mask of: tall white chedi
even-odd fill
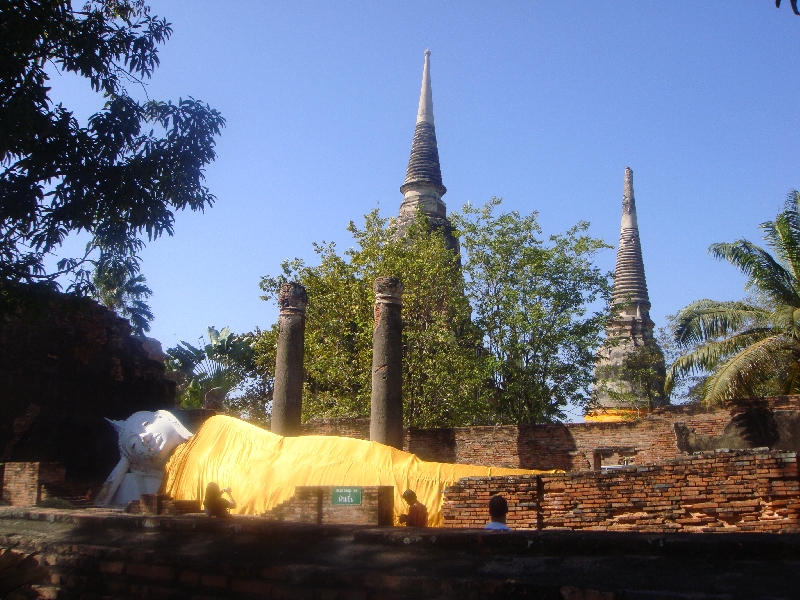
[[[612,304],[617,314],[606,330],[606,338],[613,343],[601,349],[595,371],[598,408],[587,415],[587,420],[611,421],[625,418],[627,412],[646,403],[647,398],[635,397],[642,392],[623,378],[623,367],[633,354],[644,349],[649,350],[649,366],[655,373],[650,382],[654,405],[662,404],[664,400],[663,392],[664,366],[663,353],[653,337],[654,324],[649,313],[651,306],[645,277],[634,192],[632,169],[625,167],[620,238],[617,254],[615,276],[612,292]]]

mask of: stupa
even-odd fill
[[[397,220],[398,235],[402,236],[420,212],[424,214],[431,227],[443,230],[448,247],[458,252],[459,247],[458,240],[452,235],[452,225],[447,217],[446,206],[442,199],[447,190],[443,184],[434,121],[430,67],[430,50],[424,52],[424,63],[421,89],[414,135],[405,180],[399,191],[404,195]]]
[[[596,405],[585,417],[587,421],[618,421],[628,419],[665,402],[663,390],[665,368],[663,353],[653,337],[654,324],[649,314],[651,306],[646,281],[638,225],[633,183],[633,173],[630,167],[625,168],[620,239],[617,253],[615,277],[612,292],[612,305],[617,313],[606,329],[607,344],[600,351],[600,359],[595,369],[596,385]],[[640,380],[635,384],[625,379],[631,370],[639,368]]]

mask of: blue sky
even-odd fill
[[[655,323],[697,298],[734,299],[744,296],[742,276],[706,254],[709,243],[759,237],[758,224],[775,216],[789,190],[800,186],[797,165],[800,18],[769,0],[726,2],[461,2],[226,2],[169,0],[150,2],[153,12],[171,21],[175,35],[161,50],[161,65],[146,88],[150,97],[164,100],[190,96],[206,101],[227,118],[216,161],[207,171],[207,184],[219,200],[206,214],[178,213],[174,237],[152,242],[144,252],[143,271],[154,293],[152,334],[168,348],[181,340],[195,342],[209,324],[242,332],[275,322],[276,306],[260,300],[259,276],[277,273],[283,258],[313,258],[312,241],[336,241],[343,250],[351,244],[346,225],[377,206],[386,214],[397,213],[413,132],[425,49],[429,47],[437,134],[448,210],[502,196],[505,210],[538,211],[545,234],[563,231],[579,220],[589,220],[593,234],[617,245],[624,167],[632,167],[645,265]],[[102,104],[83,81],[55,74],[52,95],[84,118]],[[613,270],[615,251],[608,251],[597,259],[602,268]]]

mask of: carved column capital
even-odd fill
[[[404,291],[404,286],[399,278],[386,276],[381,276],[376,278],[374,282],[375,304],[390,304],[402,306],[402,295]]]
[[[278,298],[278,303],[280,311],[280,315],[305,315],[308,299],[306,291],[304,287],[298,283],[293,282],[282,283]]]

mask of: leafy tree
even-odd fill
[[[705,371],[682,376],[679,380],[674,381],[668,396],[670,403],[675,404],[697,403],[701,402],[701,388],[708,375]],[[658,328],[656,332],[656,341],[663,352],[665,365],[671,365],[682,355],[687,353],[686,347],[681,348],[675,341],[673,331],[676,325],[676,315],[666,315],[666,325]]]
[[[116,286],[118,273],[127,270],[134,279],[138,274],[138,255],[145,242],[173,232],[174,210],[201,210],[213,203],[214,197],[203,184],[204,169],[215,157],[215,139],[225,122],[218,112],[190,97],[174,103],[151,100],[140,102],[127,92],[126,85],[142,86],[159,64],[158,48],[173,32],[167,21],[152,15],[143,0],[90,0],[78,11],[69,0],[5,0],[0,19],[0,301],[5,307],[31,297],[39,290],[56,288],[60,276],[71,276],[70,292],[96,292],[95,285],[111,278]],[[82,126],[65,105],[52,102],[46,66],[85,78],[88,85],[105,99],[105,106]],[[73,232],[88,232],[90,240],[83,256],[61,260],[56,269],[48,269],[44,260]]]
[[[237,360],[236,369],[238,373],[239,384],[223,399],[223,409],[225,413],[265,427],[270,423],[272,406],[274,362],[266,367],[261,365],[256,361],[257,355],[255,351],[256,342],[268,340],[271,332],[264,332],[256,327],[255,331],[244,336],[250,339],[250,347],[253,353],[249,353],[246,361]]]
[[[349,229],[357,245],[340,256],[334,244],[315,244],[314,248],[321,264],[312,268],[299,259],[284,262],[282,275],[263,277],[261,284],[266,300],[274,300],[282,283],[291,278],[305,286],[309,297],[306,326],[306,379],[303,402],[303,418],[327,416],[369,416],[370,399],[373,314],[373,280],[380,275],[398,276],[403,282],[404,418],[408,426],[444,426],[486,422],[490,415],[481,392],[484,376],[476,350],[479,337],[470,321],[470,307],[463,293],[457,255],[448,249],[441,231],[431,228],[421,213],[401,240],[393,222],[374,211],[366,216],[363,229],[351,222]],[[256,344],[260,362],[270,368],[274,367],[277,326]]]
[[[340,256],[333,244],[314,245],[321,264],[310,268],[299,259],[283,262],[283,275],[261,279],[266,301],[275,299],[281,284],[291,278],[305,286],[309,297],[306,330],[306,383],[303,402],[304,416],[369,416],[373,314],[372,282],[377,275],[395,275],[404,282],[404,414],[407,425],[428,427],[494,423],[526,423],[558,419],[566,402],[582,403],[589,394],[594,356],[606,318],[602,310],[587,316],[589,303],[609,297],[609,280],[590,264],[592,256],[607,245],[584,234],[587,225],[583,222],[562,236],[553,236],[548,246],[536,237],[539,231],[534,214],[524,218],[515,213],[493,215],[499,200],[495,199],[480,211],[467,207],[464,214],[450,217],[463,234],[465,282],[459,257],[448,248],[441,232],[431,228],[421,213],[401,240],[392,220],[380,218],[376,210],[367,216],[362,230],[351,223],[349,229],[358,245]],[[272,329],[269,338],[256,342],[257,359],[270,368],[274,365],[277,328]]]
[[[214,327],[207,327],[208,342],[202,349],[183,341],[178,346],[168,349],[167,370],[184,373],[189,381],[181,392],[181,407],[186,408],[201,408],[207,395],[212,394],[221,398],[224,412],[259,422],[264,422],[271,399],[272,378],[256,366],[253,344],[259,333],[240,335],[233,334],[227,326],[218,332]]]
[[[601,392],[617,403],[621,403],[637,411],[647,409],[661,404],[665,398],[663,384],[665,373],[665,355],[656,343],[648,343],[630,348],[620,366],[606,365],[595,369],[595,376],[598,381],[593,388],[593,396]]]
[[[152,294],[152,290],[147,286],[145,277],[137,273],[139,269],[130,269],[122,268],[118,265],[116,269],[96,270],[93,274],[92,282],[95,292],[94,296],[101,304],[115,311],[121,316],[129,320],[135,335],[142,336],[150,329],[150,323],[154,318],[149,306],[146,301]]]
[[[588,223],[580,222],[564,234],[551,236],[547,244],[539,238],[541,231],[534,213],[523,217],[516,212],[494,214],[502,200],[494,198],[480,209],[465,205],[463,214],[453,214],[453,223],[463,233],[462,244],[466,258],[463,269],[466,277],[466,292],[473,306],[475,324],[481,331],[494,393],[494,408],[497,422],[521,424],[551,421],[564,418],[563,408],[569,403],[579,406],[589,403],[595,354],[608,318],[606,307],[610,294],[609,276],[591,264],[595,254],[611,246],[586,234]],[[603,306],[592,312],[589,306],[600,301]]]
[[[699,300],[682,309],[677,315],[673,333],[677,345],[690,350],[672,364],[667,375],[667,389],[687,375],[710,372],[700,390],[702,399],[707,403],[718,403],[726,400],[778,392],[786,394],[800,392],[800,260],[800,193],[793,191],[787,197],[784,209],[773,221],[762,223],[763,237],[774,254],[746,240],[714,244],[709,248],[713,257],[727,260],[748,277],[746,288],[755,294],[746,301],[727,301]]]

